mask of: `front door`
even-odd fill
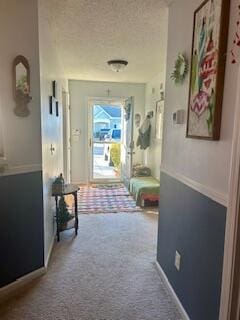
[[[122,166],[121,175],[122,180],[126,187],[129,187],[129,183],[132,176],[132,160],[134,152],[133,130],[133,125],[134,103],[134,99],[135,98],[131,97],[127,99],[126,99],[124,103],[123,112],[123,139],[121,157]]]
[[[90,175],[89,182],[115,182],[121,180],[121,162],[122,128],[122,113],[123,115],[122,101],[111,99],[107,100],[93,101],[91,104],[89,124],[89,153]]]

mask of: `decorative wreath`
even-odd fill
[[[182,84],[188,72],[189,68],[189,64],[187,59],[183,54],[179,54],[177,60],[176,60],[173,73],[171,74],[171,78],[175,83],[176,84]]]

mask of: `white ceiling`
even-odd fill
[[[144,83],[150,80],[158,73],[162,70],[166,55],[167,29],[167,7],[164,0],[47,0],[46,4],[52,31],[67,78],[72,79],[125,82],[133,82]],[[115,73],[107,66],[107,61],[113,59],[125,59],[130,63],[122,73]]]

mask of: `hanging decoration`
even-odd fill
[[[189,68],[189,64],[187,59],[183,54],[179,54],[177,60],[176,60],[173,73],[171,74],[171,78],[175,83],[176,84],[182,84],[184,81],[188,72]]]
[[[160,85],[160,100],[163,101],[165,99],[164,86],[162,82]]]
[[[240,3],[238,6],[238,18],[236,24],[236,30],[234,34],[234,37],[231,52],[231,62],[232,64],[236,64],[239,60],[240,46]]]
[[[19,55],[14,59],[13,64],[13,89],[14,99],[16,103],[14,110],[15,115],[19,117],[25,117],[29,116],[30,112],[29,108],[28,110],[28,105],[32,99],[30,95],[30,66],[28,61],[24,56],[20,55]]]
[[[135,122],[135,125],[137,128],[140,127],[141,120],[141,116],[138,112],[137,115],[136,113],[134,118]]]
[[[127,122],[130,118],[131,112],[131,103],[127,103],[125,107],[124,108],[125,113],[124,116],[124,117]]]
[[[225,67],[228,35],[229,15],[229,9],[230,1],[226,0],[204,0],[202,4],[195,10],[194,15],[193,38],[192,45],[191,72],[189,89],[188,115],[186,136],[189,138],[212,140],[220,140],[221,119],[223,92]]]
[[[53,109],[55,106],[55,113],[58,118],[59,114],[59,104],[57,94],[57,81],[52,81],[52,94],[53,95],[49,96],[49,113],[52,115],[54,111]]]

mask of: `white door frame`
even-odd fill
[[[131,96],[124,100],[124,107],[126,107],[126,103],[131,102],[130,118],[128,120],[124,120],[122,128],[123,128],[123,133],[122,135],[123,139],[121,159],[126,161],[130,159],[129,164],[130,162],[130,167],[126,166],[125,170],[129,170],[127,175],[124,176],[124,170],[122,170],[121,174],[122,180],[126,187],[129,187],[130,177],[131,179],[132,173],[133,160],[134,148],[134,132],[133,134],[134,128],[134,98],[135,97]],[[127,129],[128,125],[130,125],[130,143],[127,142],[129,142],[127,138],[127,136],[129,133]],[[126,131],[124,133],[124,127]]]
[[[69,183],[71,182],[71,143],[70,114],[70,105],[69,92],[65,91],[62,91],[62,97],[63,117],[63,157],[64,175],[66,182]]]
[[[125,98],[121,97],[88,97],[88,99],[87,106],[88,104],[87,117],[88,120],[87,124],[88,130],[87,129],[88,134],[88,138],[86,146],[87,148],[86,153],[88,157],[87,158],[89,164],[90,162],[90,165],[88,165],[88,183],[94,183],[117,182],[121,182],[121,177],[118,179],[105,179],[107,180],[101,179],[93,179],[93,164],[92,145],[93,141],[92,140],[92,115],[93,105],[98,104],[114,105],[123,107]]]
[[[221,300],[219,320],[230,320],[231,296],[232,285],[233,279],[233,271],[235,259],[236,240],[237,230],[237,222],[239,206],[240,188],[240,90],[237,90],[237,94],[235,110],[233,136],[232,144],[231,163],[231,167],[229,183],[229,197],[227,213],[226,226],[225,238],[224,259],[223,268],[222,285]],[[237,88],[240,88],[240,65],[238,71],[238,75]]]

